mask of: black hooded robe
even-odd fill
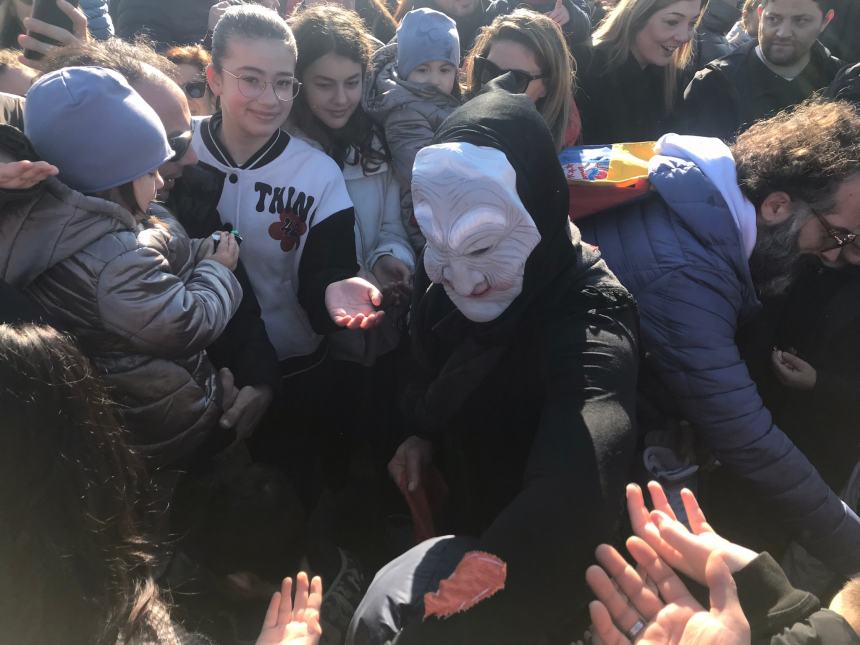
[[[411,432],[437,443],[437,461],[451,487],[452,533],[479,537],[476,548],[494,554],[507,563],[506,589],[464,612],[447,619],[412,622],[396,637],[396,643],[456,644],[569,642],[574,635],[564,630],[590,599],[583,578],[598,543],[610,540],[621,513],[634,447],[634,404],[638,363],[636,310],[631,296],[610,272],[594,248],[582,242],[567,220],[568,191],[548,129],[528,98],[497,90],[481,95],[454,112],[439,129],[433,143],[462,142],[501,149],[517,173],[517,192],[543,238],[526,262],[523,292],[497,320],[481,324],[468,321],[455,307],[440,284],[431,286],[421,263],[417,273],[411,332],[415,354],[429,378],[413,401]]]

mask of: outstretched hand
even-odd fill
[[[16,162],[0,163],[0,189],[13,190],[29,189],[48,177],[58,175],[58,168],[41,160],[36,162],[26,160]]]
[[[318,645],[322,631],[320,624],[320,608],[322,601],[322,580],[318,577],[314,577],[309,586],[307,574],[301,571],[297,576],[297,585],[294,602],[292,598],[292,579],[288,577],[283,580],[280,592],[275,592],[268,608],[260,635],[257,640],[257,645]]]
[[[709,559],[707,580],[711,593],[711,610],[707,611],[695,600],[675,572],[641,538],[631,537],[627,543],[628,549],[640,566],[643,576],[627,562],[615,549],[607,545],[599,546],[595,555],[602,566],[592,566],[587,570],[586,580],[598,599],[589,605],[594,631],[604,645],[628,645],[633,642],[642,645],[677,643],[681,645],[747,645],[750,641],[749,627],[740,606],[734,581],[720,554],[714,553]]]
[[[706,565],[711,554],[717,551],[721,552],[731,572],[736,572],[757,557],[757,553],[727,540],[715,532],[708,522],[693,493],[687,489],[682,490],[681,497],[690,525],[691,531],[678,521],[660,484],[652,481],[648,487],[655,510],[648,512],[641,488],[634,484],[627,485],[627,499],[628,511],[634,534],[640,537],[670,566],[702,584],[706,584]]]
[[[358,277],[353,277],[333,283],[328,285],[325,292],[325,301],[326,307],[333,321],[339,326],[351,329],[369,329],[378,325],[384,316],[384,312],[377,309],[382,305],[382,295],[378,289],[368,281]]]

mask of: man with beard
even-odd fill
[[[771,116],[808,98],[816,91],[828,86],[841,67],[841,62],[832,56],[817,40],[835,15],[827,0],[765,0],[760,7],[759,42],[750,42],[722,58],[713,61],[697,73],[686,89],[680,116],[679,131],[691,134],[717,137],[729,142],[756,121]]]
[[[794,275],[810,254],[831,267],[860,263],[860,248],[853,242],[860,227],[860,113],[848,103],[810,101],[789,112],[751,126],[730,149],[719,140],[670,134],[658,141],[658,154],[651,161],[649,177],[654,191],[643,200],[596,214],[578,223],[584,239],[598,246],[610,268],[638,301],[641,317],[641,343],[645,351],[639,391],[662,417],[689,420],[698,438],[727,470],[743,480],[761,515],[771,512],[784,531],[840,574],[860,574],[860,520],[828,487],[809,461],[772,421],[734,341],[738,326],[760,307],[757,295],[772,295],[788,288]]]

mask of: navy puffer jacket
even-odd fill
[[[600,213],[579,223],[583,239],[597,245],[610,268],[637,300],[641,315],[641,342],[652,371],[677,402],[682,416],[692,422],[721,463],[745,479],[756,489],[763,507],[774,508],[789,533],[818,558],[845,575],[860,572],[860,521],[825,483],[809,461],[776,425],[761,399],[736,346],[735,336],[739,321],[759,307],[736,223],[721,193],[694,163],[664,156],[649,177],[655,192],[644,200]]]

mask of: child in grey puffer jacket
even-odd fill
[[[401,205],[407,236],[416,253],[420,253],[425,241],[413,216],[411,190],[412,167],[418,151],[429,144],[439,126],[460,103],[460,90],[457,79],[460,56],[459,38],[454,21],[446,15],[432,9],[418,9],[408,13],[398,27],[396,40],[375,53],[369,67],[363,102],[364,109],[383,129],[392,160],[394,172],[401,184]]]

